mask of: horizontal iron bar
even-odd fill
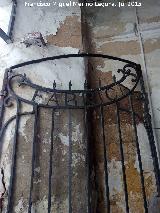
[[[86,57],[98,57],[105,58],[107,59],[120,61],[126,63],[131,64],[137,67],[140,65],[138,64],[137,64],[131,61],[127,60],[121,58],[108,55],[103,54],[99,54],[85,53],[81,53],[79,54],[73,54],[61,55],[49,57],[33,60],[21,63],[10,67],[10,69],[14,69],[29,65],[43,62],[51,60],[63,59],[73,57],[73,58]]]

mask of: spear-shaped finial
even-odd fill
[[[69,82],[69,90],[71,90],[72,84],[71,79]]]
[[[88,88],[88,84],[86,79],[84,85],[84,89],[87,89]]]
[[[113,75],[113,80],[115,84],[116,81],[116,77],[117,76]]]
[[[53,86],[54,90],[56,87],[56,83],[54,79]]]

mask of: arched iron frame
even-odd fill
[[[139,115],[134,112],[133,105],[132,95],[138,84],[140,84],[141,90],[141,99],[143,103],[144,111],[143,118],[138,118],[143,121],[148,136],[153,163],[156,182],[157,196],[160,196],[160,174],[158,156],[155,143],[153,130],[152,129],[151,117],[149,111],[149,105],[147,93],[146,93],[140,65],[130,61],[116,57],[100,54],[94,54],[83,53],[79,54],[75,54],[61,55],[34,60],[29,61],[13,66],[6,70],[5,74],[3,87],[1,93],[0,124],[0,147],[2,147],[3,136],[9,124],[14,120],[16,120],[15,133],[13,147],[12,161],[10,181],[8,192],[8,200],[7,213],[11,213],[12,211],[13,188],[15,172],[17,140],[20,117],[31,114],[35,115],[34,130],[34,135],[32,149],[32,167],[29,198],[28,205],[28,213],[31,213],[32,201],[32,195],[34,171],[35,148],[37,125],[38,109],[41,107],[54,109],[53,111],[57,109],[64,109],[68,110],[69,121],[69,169],[68,173],[69,177],[68,179],[69,193],[69,213],[72,213],[72,197],[71,193],[72,185],[72,170],[71,166],[72,162],[72,152],[71,131],[72,123],[70,109],[80,109],[84,110],[86,138],[88,134],[87,131],[87,113],[89,109],[100,108],[100,112],[103,142],[104,148],[104,164],[107,205],[107,209],[110,213],[110,208],[109,189],[108,178],[107,157],[106,153],[107,148],[105,144],[104,117],[104,107],[112,104],[116,104],[116,108],[117,126],[119,134],[120,149],[121,157],[123,178],[126,208],[126,212],[129,213],[129,209],[127,185],[125,169],[124,154],[120,123],[120,111],[128,112],[132,117],[133,125],[136,138],[136,146],[140,172],[142,190],[144,205],[144,209],[146,213],[148,212],[148,206],[146,197],[142,162],[140,149],[138,139],[136,123],[136,119]],[[14,73],[14,70],[28,65],[40,63],[47,61],[71,58],[93,58],[97,57],[112,60],[123,62],[126,65],[121,69],[116,70],[123,75],[120,80],[113,78],[113,83],[105,86],[101,86],[101,82],[98,88],[88,88],[87,80],[84,84],[84,90],[73,90],[71,81],[70,81],[68,90],[56,89],[56,82],[53,82],[53,88],[47,88],[31,82],[28,78],[26,74],[20,74]],[[25,86],[31,88],[35,91],[33,97],[29,100],[19,96],[14,90],[12,83],[13,82],[17,81],[20,87]],[[11,102],[14,98],[17,104],[17,111],[16,115],[12,117],[5,123],[3,123],[4,112],[6,107],[10,106]],[[90,170],[89,153],[89,144],[87,141],[87,165],[88,171],[87,175],[88,181],[87,187],[88,197],[88,212],[91,212]],[[51,213],[51,190],[50,192],[52,169],[52,159],[53,145],[51,142],[50,161],[50,168],[48,180],[49,185],[48,198],[48,213]],[[39,92],[50,94],[50,99],[45,103],[38,103],[35,98],[39,96]],[[114,91],[116,86],[119,86],[126,89],[125,95],[123,92],[120,96],[110,96],[110,91]],[[130,110],[119,107],[119,102],[126,97],[129,97],[130,106]],[[21,107],[21,103],[25,103],[33,106],[33,111],[21,113],[20,109]],[[132,88],[130,89],[123,85],[124,81],[129,78],[131,76]],[[79,104],[78,99],[79,95],[82,97],[83,101]],[[63,97],[63,101],[59,101],[59,96]],[[95,97],[99,97],[98,100],[95,101]],[[105,100],[101,97],[106,97]]]

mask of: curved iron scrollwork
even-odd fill
[[[13,185],[15,180],[16,156],[19,124],[21,116],[28,116],[33,115],[34,119],[32,150],[31,174],[29,194],[28,205],[28,212],[31,213],[32,203],[32,197],[35,161],[35,145],[38,141],[39,115],[39,108],[48,108],[52,110],[51,135],[51,141],[48,182],[48,212],[51,212],[51,187],[53,144],[54,138],[53,139],[55,112],[61,110],[59,109],[67,110],[68,116],[68,121],[69,149],[68,153],[69,157],[68,168],[68,182],[69,212],[72,212],[72,138],[72,120],[71,109],[82,109],[84,117],[84,136],[86,143],[86,151],[87,183],[86,187],[87,195],[87,212],[91,212],[90,167],[90,149],[88,141],[88,129],[87,124],[88,120],[88,111],[91,109],[99,111],[100,125],[100,131],[102,131],[102,137],[104,156],[104,163],[105,185],[107,204],[107,212],[110,212],[110,197],[108,177],[108,164],[106,144],[104,109],[106,105],[107,110],[113,103],[114,107],[113,113],[116,118],[115,123],[117,130],[117,136],[119,143],[120,151],[120,160],[122,164],[122,171],[126,212],[129,213],[129,204],[126,174],[126,168],[124,156],[124,148],[121,125],[121,113],[127,113],[129,114],[135,137],[135,148],[138,159],[139,170],[141,182],[142,193],[144,209],[146,213],[148,212],[148,207],[144,179],[144,175],[138,136],[137,129],[137,120],[141,121],[146,129],[150,146],[156,182],[157,195],[160,196],[160,173],[158,161],[158,156],[155,143],[149,111],[147,96],[145,89],[140,65],[127,60],[111,56],[99,54],[89,54],[83,53],[81,54],[73,54],[54,56],[30,61],[15,65],[6,70],[3,88],[0,97],[1,97],[0,120],[0,151],[1,153],[2,140],[5,133],[6,129],[11,122],[15,120],[15,132],[13,144],[13,155],[11,169],[10,184],[8,188],[8,196],[7,213],[11,212],[13,208],[12,201],[14,189]],[[96,57],[123,62],[126,65],[116,71],[121,77],[118,81],[114,74],[112,84],[102,86],[100,79],[98,88],[89,88],[86,80],[84,83],[84,89],[78,90],[72,89],[72,82],[70,81],[67,89],[58,89],[55,81],[53,81],[53,87],[49,88],[38,85],[30,80],[27,74],[18,74],[13,70],[26,66],[52,60],[59,60],[73,57],[76,58],[96,58]],[[140,83],[142,93],[140,92],[142,104],[144,109],[143,115],[140,113],[135,111],[133,101],[134,93],[138,83]],[[3,122],[4,113],[7,107],[11,107],[14,102],[16,103],[17,112],[11,117],[7,121]],[[26,98],[20,93],[19,95],[17,87],[25,91],[27,88],[32,91],[30,96]],[[28,112],[21,112],[21,106],[23,102],[32,106],[32,110]],[[127,109],[120,103],[127,98]],[[128,83],[130,83],[130,88],[127,87]]]
[[[68,55],[65,55],[46,58],[41,59],[28,62],[13,66],[8,70],[12,73],[8,80],[8,92],[14,97],[21,101],[32,105],[37,104],[40,106],[50,108],[79,108],[81,109],[85,107],[90,108],[109,105],[121,100],[126,97],[133,92],[137,85],[141,76],[141,72],[140,65],[122,59],[100,54],[72,54]],[[109,59],[118,60],[122,62],[128,62],[122,69],[118,69],[117,72],[122,74],[122,77],[118,80],[108,85],[98,87],[94,89],[86,88],[86,81],[84,84],[84,90],[72,90],[72,84],[70,81],[68,90],[57,89],[55,80],[53,83],[53,88],[49,88],[43,87],[34,83],[30,81],[26,74],[22,75],[23,74],[13,74],[13,70],[20,67],[49,60],[53,60],[66,58],[73,57],[101,57]],[[29,100],[25,99],[17,94],[14,90],[13,86],[13,81],[17,83],[19,87],[25,86],[31,88],[34,92],[34,96]],[[40,97],[40,93],[45,93],[49,96],[48,100],[44,103],[40,103],[36,102],[36,96]],[[126,88],[123,83],[130,78],[133,85],[131,89]],[[122,95],[117,96],[116,93],[117,88],[121,89],[121,87],[125,88],[127,92],[120,94]],[[80,95],[84,97],[85,95],[87,98],[87,102],[85,101],[79,103],[79,97]],[[96,102],[95,101],[95,97],[99,97]],[[64,97],[62,101],[62,97]]]

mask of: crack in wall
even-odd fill
[[[1,176],[2,176],[1,180],[3,188],[3,192],[1,193],[0,200],[0,207],[1,213],[3,211],[3,207],[4,197],[6,193],[7,190],[6,187],[5,181],[4,170],[5,169],[1,168]]]

